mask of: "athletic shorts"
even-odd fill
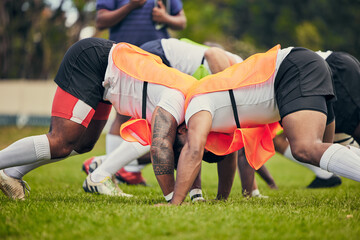
[[[358,60],[354,57],[349,54],[342,52],[333,52],[326,60],[331,69],[333,76],[335,92],[336,92],[336,100],[333,105],[334,105],[335,118],[336,130],[337,133],[345,133],[352,135],[354,132],[360,121],[360,64]]]
[[[56,91],[55,96],[53,100],[52,111],[51,116],[59,117],[70,120],[82,125],[87,128],[91,120],[107,120],[111,111],[112,105],[103,102],[99,102],[97,106],[96,111],[89,105],[61,89],[59,86]]]
[[[69,48],[63,59],[55,79],[55,81],[59,87],[76,98],[91,106],[92,109],[96,109],[99,102],[106,102],[103,100],[104,88],[101,83],[104,81],[105,72],[108,64],[108,57],[110,50],[114,43],[113,41],[97,38],[88,38],[79,41]]]
[[[331,105],[327,103],[335,98],[331,74],[329,67],[323,59],[319,55],[314,52],[304,48],[293,48],[283,61],[281,64],[275,79],[275,92],[281,118],[282,118],[291,113],[302,110],[312,110],[322,112],[328,116],[327,124],[331,122],[335,119],[332,113]]]
[[[169,67],[171,67],[169,62],[165,55],[165,53],[162,46],[161,41],[161,39],[157,39],[157,40],[150,41],[140,46],[140,48],[146,51],[158,56],[162,59],[163,63]]]

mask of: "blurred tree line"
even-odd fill
[[[346,51],[360,59],[360,0],[294,0],[290,1],[276,0],[183,0],[185,12],[188,20],[187,27],[184,31],[171,33],[176,37],[186,37],[198,42],[210,41],[218,43],[245,58],[254,53],[266,50],[279,43],[284,47],[291,46],[302,46],[314,50],[323,50]],[[0,0],[0,78],[21,78],[42,79],[53,78],[68,47],[79,40],[81,30],[88,26],[94,26],[95,12],[95,0],[58,0],[56,6],[49,4],[57,0]],[[77,16],[72,23],[68,23],[70,10],[76,12]],[[107,31],[94,33],[99,37],[107,37]]]

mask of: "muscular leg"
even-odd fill
[[[285,133],[291,147],[292,154],[297,160],[317,166],[319,166],[320,161],[321,157],[326,150],[331,144],[329,143],[323,143],[323,139],[326,126],[326,115],[320,112],[307,110],[303,110],[292,113],[284,117],[282,121]]]
[[[278,189],[278,188],[274,180],[274,179],[267,168],[266,167],[264,164],[262,167],[257,170],[257,172],[261,177],[267,184],[270,187],[268,188],[274,189]]]
[[[121,115],[117,113],[115,119],[112,124],[110,128],[109,133],[113,135],[120,135],[120,126],[124,123],[130,119],[130,117],[128,116]]]
[[[320,166],[323,169],[348,178],[353,180],[360,181],[360,158],[352,149],[336,144],[324,143],[321,141],[324,135],[322,131],[325,131],[326,116],[320,112],[305,110],[304,111],[300,111],[287,115],[283,120],[284,132],[285,132],[290,144],[292,153],[296,159],[316,166]]]
[[[69,132],[74,131],[73,134],[79,126],[79,133],[81,136],[77,143],[73,148],[74,151],[66,155],[65,157],[71,154],[71,155],[75,155],[77,153],[83,153],[91,150],[94,145],[99,137],[104,126],[107,121],[102,121],[92,120],[87,129],[80,125],[75,123],[74,124]],[[56,157],[58,158],[47,159],[41,160],[34,163],[14,167],[5,169],[5,172],[11,177],[17,178],[19,179],[32,170],[45,164],[56,162],[63,159],[64,157]],[[51,124],[51,131],[48,135],[56,136],[61,137],[56,131],[57,127],[53,125],[60,124],[57,122],[60,122],[62,126],[66,127],[67,126],[66,122],[65,125],[62,120],[69,121],[61,118],[57,118],[57,120],[53,120]],[[62,142],[61,140],[56,140],[52,141],[57,143]],[[83,128],[85,130],[84,134],[81,133]],[[73,138],[76,134],[72,136]],[[59,154],[58,152],[54,154]]]
[[[243,148],[238,151],[238,166],[242,188],[242,192],[244,196],[251,196],[251,191],[252,193],[254,183],[255,175],[255,171],[248,163]]]
[[[316,176],[314,180],[306,187],[311,188],[320,188],[333,187],[337,186],[341,184],[341,179],[337,176],[331,173],[316,166],[309,164],[300,162],[294,158],[292,154],[287,140],[284,133],[277,135],[274,139],[275,150],[279,153],[284,155],[287,158],[307,168],[313,172]],[[324,141],[331,142],[332,137],[331,133],[334,123],[332,123],[326,127],[330,130],[330,134],[324,134]]]
[[[226,200],[230,194],[234,179],[235,173],[236,173],[237,151],[226,156],[225,159],[217,163],[218,175],[218,191],[216,199],[221,200]]]
[[[282,133],[277,135],[276,135],[273,140],[275,149],[275,151],[279,153],[284,154],[289,144],[284,133]]]

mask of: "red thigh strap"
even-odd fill
[[[87,127],[91,120],[95,112],[96,111],[84,102],[80,100],[58,87],[53,100],[52,111],[51,115],[54,116],[59,117],[70,120]]]
[[[108,104],[101,102],[100,101],[97,107],[94,115],[92,119],[97,120],[107,120],[110,114],[112,105],[110,104]]]

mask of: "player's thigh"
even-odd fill
[[[52,158],[64,157],[70,154],[70,153],[74,148],[81,138],[81,137],[86,130],[86,127],[80,124],[75,122],[68,119],[53,116],[51,119],[50,130],[47,135],[49,140],[50,148]]]
[[[326,120],[327,116],[321,112],[309,110],[303,110],[292,113],[288,115],[283,118],[282,123],[284,128],[284,132],[287,137],[293,154],[296,159],[300,161],[312,164],[317,165],[322,155],[328,146],[322,142],[323,137],[326,126]]]
[[[77,143],[74,150],[78,152],[79,153],[84,153],[92,150],[98,140],[107,121],[105,120],[92,120],[89,125],[87,129],[86,129]]]

